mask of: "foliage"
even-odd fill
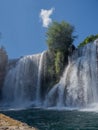
[[[91,35],[84,39],[84,41],[78,45],[78,47],[82,47],[87,44],[92,42],[98,38],[98,34],[96,35]]]
[[[53,53],[54,57],[54,71],[56,76],[54,77],[60,77],[60,75],[61,75],[65,65],[67,62],[69,52],[70,53],[69,49],[72,45],[73,40],[77,37],[73,36],[74,29],[75,28],[68,23],[63,21],[61,23],[55,22],[52,23],[49,27],[46,34],[47,38],[47,44],[52,55]],[[49,72],[51,72],[50,69],[51,71],[51,67],[49,67]]]
[[[66,65],[67,65],[68,61],[68,56],[70,52],[71,54],[73,49],[72,43],[75,37],[73,35],[74,27],[69,24],[65,22],[57,23],[59,22],[53,22],[49,27],[46,34],[47,38],[47,44],[49,48],[49,49],[46,54],[46,58],[44,59],[45,63],[44,62],[45,66],[42,68],[44,68],[42,81],[42,91],[43,95],[51,89],[51,87],[55,85],[59,81],[62,74]]]
[[[73,35],[74,27],[70,25],[70,24],[63,21],[64,22],[58,23],[59,22],[54,22],[50,25],[46,34],[47,38],[47,44],[50,50],[59,50],[63,51],[61,50],[65,51],[68,51],[68,48],[72,43],[75,37]]]
[[[55,68],[56,74],[58,74],[59,76],[61,69],[62,67],[63,69],[64,57],[63,52],[61,51],[57,51],[56,55],[55,56]]]

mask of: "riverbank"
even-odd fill
[[[3,114],[0,114],[0,130],[39,130],[33,127],[28,126],[26,123],[23,123],[19,121],[13,119]]]

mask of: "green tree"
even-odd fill
[[[53,71],[52,68],[53,67],[48,66],[50,67],[47,69],[52,71],[49,71],[50,72],[54,71],[55,77],[57,77],[56,79],[60,80],[59,79],[60,75],[62,75],[62,73],[65,67],[65,63],[66,65],[68,61],[68,54],[70,53],[70,49],[68,48],[72,47],[73,40],[77,37],[73,36],[74,29],[75,28],[68,23],[63,21],[61,23],[55,22],[52,23],[49,27],[46,34],[47,38],[47,44],[49,48],[51,54],[54,55],[54,63],[51,63],[55,66],[53,68],[55,68]]]
[[[74,27],[69,24],[69,23],[63,21],[61,22],[62,23],[54,22],[50,25],[46,34],[47,38],[47,43],[50,50],[61,50],[68,51],[69,46],[71,45],[75,37],[76,36],[73,36]]]

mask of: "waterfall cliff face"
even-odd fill
[[[41,54],[38,54],[34,55],[26,56],[20,59],[16,66],[9,70],[6,76],[6,77],[3,89],[3,100],[9,104],[12,105],[29,105],[30,102],[32,102],[32,103],[39,100],[40,96],[40,84],[42,69],[41,71],[43,58],[44,53]]]
[[[97,72],[98,67],[97,63],[98,65],[98,41],[95,41],[95,43],[89,44],[88,43],[85,47],[81,48],[74,53],[72,57],[69,58],[69,63],[65,71],[58,84],[55,85],[50,91],[46,97],[45,104],[47,106],[55,106],[60,107],[64,106],[71,107],[85,107],[90,104],[93,103],[98,103],[98,83],[97,78],[98,72]]]
[[[59,82],[60,83],[55,84],[49,92],[47,88],[45,99],[41,99],[41,92],[42,92],[41,88],[42,84],[41,83],[43,71],[43,66],[45,66],[44,61],[44,56],[45,52],[36,55],[26,56],[20,59],[15,66],[8,71],[3,89],[3,99],[5,103],[15,106],[24,105],[28,105],[32,104],[35,106],[56,107],[85,107],[93,103],[98,103],[98,40],[97,40],[93,43],[87,44],[87,45],[75,51],[73,55],[69,57],[69,63],[64,72]]]

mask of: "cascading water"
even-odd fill
[[[64,99],[64,92],[66,81],[65,77],[67,77],[68,69],[69,71],[69,67],[68,65],[62,77],[61,76],[61,80],[58,82],[60,83],[58,83],[54,86],[53,87],[50,91],[46,97],[46,99],[44,105],[47,106],[54,106],[55,105],[59,107],[64,106],[64,101],[63,103]]]
[[[45,104],[45,106],[49,106],[64,107],[62,106],[71,107],[85,107],[89,105],[90,104],[98,102],[98,83],[97,79],[98,75],[97,69],[98,69],[97,63],[98,53],[96,50],[98,50],[98,40],[96,40],[94,44],[92,43],[88,44],[84,47],[79,49],[79,50],[74,53],[72,57],[70,57],[70,60],[68,65],[64,72],[63,76],[59,82],[59,83],[54,86],[53,87],[50,91],[46,97]]]
[[[69,58],[69,63],[64,72],[63,75],[60,80],[59,83],[52,87],[52,89],[46,95],[45,101],[41,100],[41,81],[42,77],[41,76],[43,72],[43,62],[44,62],[43,58],[45,53],[35,55],[27,56],[24,57],[19,60],[16,66],[10,69],[7,74],[6,77],[3,89],[3,102],[4,102],[12,106],[17,106],[22,105],[23,107],[32,104],[36,106],[42,105],[43,102],[44,102],[43,106],[48,107],[60,107],[58,108],[67,107],[79,107],[77,108],[83,107],[81,108],[86,107],[92,104],[93,103],[98,103],[98,52],[98,40],[97,40],[93,43],[87,44],[87,45],[75,51],[73,55]]]
[[[45,50],[41,55],[40,57],[38,71],[38,76],[37,85],[36,98],[36,103],[39,105],[41,102],[41,97],[40,93],[41,85],[41,79],[42,71],[43,63],[43,59],[45,52]]]
[[[6,77],[3,89],[3,99],[5,103],[6,101],[8,105],[9,104],[13,106],[18,106],[16,105],[25,106],[30,104],[28,103],[33,103],[37,104],[36,101],[40,100],[40,84],[42,69],[41,71],[43,58],[44,53],[40,54],[33,55],[27,56],[26,56],[20,59],[16,66],[9,70]]]

